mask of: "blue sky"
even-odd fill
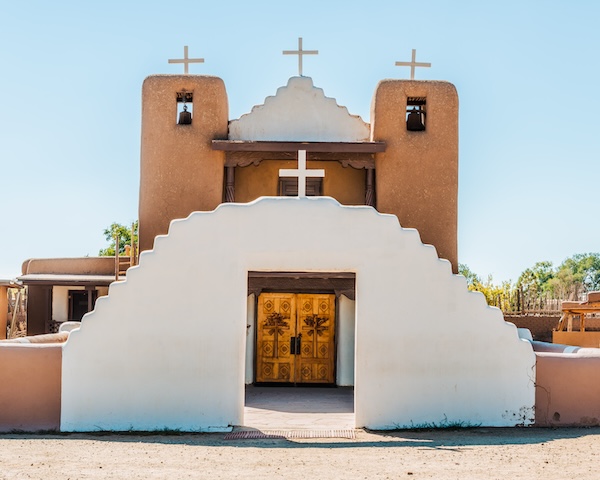
[[[417,49],[417,61],[432,62],[432,69],[417,69],[416,79],[448,80],[457,86],[460,104],[459,260],[484,277],[491,273],[497,281],[517,278],[522,270],[543,259],[559,263],[572,254],[600,250],[600,224],[595,217],[598,194],[600,139],[598,67],[600,3],[592,1],[369,1],[202,1],[161,2],[157,1],[7,1],[0,8],[0,182],[3,208],[0,235],[0,277],[15,276],[25,258],[94,255],[106,244],[101,231],[112,222],[129,223],[138,216],[141,85],[146,75],[182,72],[182,65],[168,65],[168,58],[180,58],[188,44],[190,57],[204,57],[205,64],[190,66],[190,72],[223,77],[227,87],[231,119],[240,117],[298,73],[296,57],[282,55],[282,50],[296,49],[298,36],[303,36],[305,49],[319,49],[319,56],[305,57],[304,72],[331,97],[368,122],[371,99],[378,81],[385,78],[408,78],[409,68],[394,67],[394,61],[410,60],[411,48]]]

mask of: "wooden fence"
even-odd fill
[[[561,313],[561,306],[563,301],[585,301],[587,296],[586,292],[575,290],[559,296],[548,293],[539,294],[523,292],[523,290],[517,288],[508,292],[504,292],[495,296],[492,300],[488,299],[488,303],[499,308],[505,313],[509,314],[542,315],[556,315]]]

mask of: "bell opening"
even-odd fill
[[[178,125],[188,125],[192,124],[193,112],[193,96],[191,92],[181,91],[183,92],[177,92],[177,114],[176,121]]]
[[[407,101],[406,120],[406,125],[407,131],[426,131],[426,97],[408,97]]]

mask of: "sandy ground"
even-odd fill
[[[189,479],[279,478],[308,480],[319,479],[588,479],[600,479],[600,428],[580,429],[496,429],[482,428],[453,431],[405,431],[390,433],[374,433],[359,431],[355,440],[332,439],[294,440],[224,440],[224,434],[170,435],[85,435],[79,434],[57,435],[0,435],[0,479]]]

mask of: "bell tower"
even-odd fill
[[[181,75],[152,75],[145,79],[142,89],[142,115],[139,220],[139,235],[140,251],[152,249],[155,236],[167,233],[171,219],[187,217],[191,212],[200,210],[211,211],[222,202],[225,153],[211,149],[211,142],[215,139],[227,139],[228,125],[228,102],[224,82],[218,77],[185,74]]]
[[[393,80],[383,80],[377,86],[371,106],[372,140],[385,142],[387,146],[385,152],[375,153],[377,208],[379,212],[395,214],[403,227],[418,229],[423,242],[435,246],[440,257],[451,261],[454,273],[458,271],[457,235],[458,181],[458,95],[452,83],[437,81]]]

